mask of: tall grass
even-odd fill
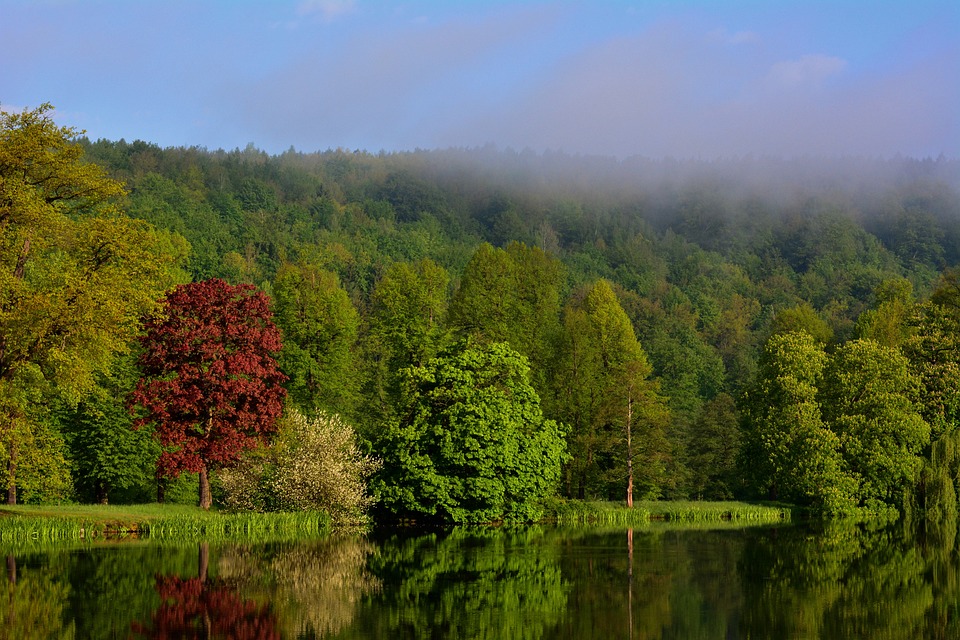
[[[685,522],[737,522],[742,524],[790,521],[791,513],[787,507],[758,505],[739,502],[665,501],[644,501],[635,503],[633,508],[627,508],[625,503],[613,502],[552,499],[544,502],[545,522],[554,522],[558,524],[577,524],[586,523],[606,525],[630,525],[645,524],[654,521]]]
[[[326,514],[318,512],[276,513],[225,513],[214,511],[207,512],[195,507],[168,505],[107,506],[101,505],[68,505],[53,507],[16,506],[0,508],[0,543],[24,544],[75,541],[89,541],[135,537],[169,541],[218,540],[259,541],[312,537],[327,534],[332,526]]]
[[[790,508],[779,506],[761,505],[730,501],[713,502],[695,501],[645,501],[639,504],[649,510],[653,519],[671,521],[733,521],[756,522],[788,521],[792,518]]]

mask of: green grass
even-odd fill
[[[747,524],[789,521],[791,517],[790,509],[782,506],[759,505],[732,501],[713,502],[695,501],[638,501],[631,510],[625,503],[615,502],[553,499],[545,502],[545,521],[560,524],[586,523],[607,525],[642,524],[654,521],[681,522],[689,523],[732,522]]]
[[[145,504],[120,506],[110,505],[0,506],[0,543],[20,543],[115,539],[138,537],[161,540],[240,540],[251,541],[309,537],[327,533],[331,526],[326,514],[312,512],[292,513],[225,513],[182,505]]]

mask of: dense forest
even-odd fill
[[[458,520],[532,516],[521,495],[624,500],[630,487],[636,498],[769,498],[807,505],[829,513],[892,510],[955,514],[960,451],[960,271],[960,162],[954,159],[758,158],[695,160],[590,157],[486,147],[376,154],[347,150],[269,155],[254,148],[215,151],[73,137],[62,149],[76,149],[78,166],[97,166],[127,191],[104,195],[120,213],[89,214],[122,227],[129,251],[142,253],[135,281],[88,281],[120,298],[159,296],[178,283],[211,281],[250,285],[267,296],[283,343],[276,355],[289,406],[305,416],[331,416],[355,430],[360,452],[377,459],[370,485],[382,508],[394,514],[437,515]],[[150,500],[161,483],[173,497],[176,485],[155,473],[160,447],[147,429],[134,429],[128,398],[141,378],[139,328],[109,336],[129,344],[88,373],[89,384],[54,384],[71,362],[32,360],[29,375],[51,381],[5,401],[6,486],[19,487],[21,500]],[[0,202],[5,292],[50,274],[30,265],[16,219],[16,197]],[[10,145],[23,124],[8,117],[0,166],[8,186],[24,151]],[[6,337],[29,317],[8,292],[0,303]],[[472,449],[494,441],[510,458],[490,461]],[[156,310],[145,299],[129,311],[145,317]],[[14,375],[2,370],[0,383],[13,390]],[[2,343],[0,364],[6,366],[12,342]]]

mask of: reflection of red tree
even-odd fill
[[[132,631],[139,636],[157,639],[186,639],[221,638],[225,640],[280,640],[276,619],[268,605],[261,606],[251,600],[243,600],[227,587],[198,578],[186,579],[175,576],[157,576],[156,589],[162,600],[160,607],[154,612],[151,629],[139,623],[134,623]]]

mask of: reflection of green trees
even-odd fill
[[[159,604],[159,597],[155,589],[156,575],[170,575],[197,576],[197,546],[164,546],[148,544],[132,544],[125,546],[92,547],[71,552],[51,552],[51,558],[59,558],[72,586],[70,604],[76,622],[78,637],[90,638],[103,637],[126,637],[133,621],[148,619],[151,613]]]
[[[570,528],[459,528],[415,536],[403,531],[376,541],[353,535],[304,542],[210,547],[208,558],[196,548],[137,543],[11,555],[0,572],[0,638],[78,638],[127,637],[131,632],[176,634],[181,614],[197,624],[231,619],[269,637],[421,638],[827,638],[947,639],[960,637],[960,552],[956,520],[936,524],[839,522],[825,525],[699,530],[652,525],[634,529]]]
[[[567,609],[569,587],[563,578],[558,560],[559,548],[539,527],[514,529],[458,529],[411,538],[390,538],[382,544],[380,554],[372,560],[372,568],[385,584],[381,597],[368,600],[357,619],[358,637],[396,638],[419,637],[480,638],[541,638],[562,621]]]
[[[69,598],[71,589],[69,582],[56,572],[34,564],[26,565],[11,555],[6,557],[6,573],[0,583],[0,638],[57,638],[68,639],[76,637],[76,629],[69,617],[64,615],[65,606]]]
[[[739,565],[745,607],[741,619],[741,635],[745,637],[903,638],[949,637],[931,633],[930,617],[956,601],[957,591],[930,581],[930,569],[939,562],[935,557],[945,549],[937,545],[935,553],[917,544],[908,526],[899,532],[895,527],[838,522],[816,531],[793,528],[780,530],[776,536],[753,536],[745,548]],[[952,565],[956,564],[956,551],[948,551]]]

